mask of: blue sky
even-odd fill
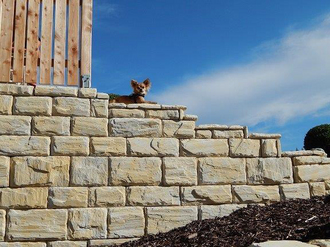
[[[94,0],[93,63],[93,86],[101,92],[124,94],[131,94],[130,79],[141,81],[149,77],[153,83],[151,92],[146,98],[165,104],[182,104],[188,106],[188,113],[199,115],[199,124],[210,123],[248,125],[251,132],[282,133],[282,149],[287,150],[302,149],[304,136],[309,129],[317,125],[330,122],[330,0],[306,0],[196,0]]]

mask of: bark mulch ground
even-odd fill
[[[266,206],[249,206],[236,211],[230,215],[225,217],[207,220],[193,222],[183,227],[175,229],[169,232],[146,236],[136,241],[125,243],[120,246],[127,247],[146,246],[150,247],[155,246],[178,246],[182,247],[189,246],[199,246],[212,247],[216,246],[227,247],[242,247],[248,246],[254,242],[263,242],[269,240],[297,240],[306,242],[313,239],[330,239],[330,196],[325,197],[315,197],[309,200],[304,200],[300,199],[276,203]]]

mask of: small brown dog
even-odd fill
[[[131,85],[133,89],[133,93],[131,95],[127,96],[120,96],[110,101],[110,103],[120,103],[131,104],[140,103],[157,104],[156,102],[148,101],[147,102],[144,98],[151,87],[151,83],[149,79],[147,79],[141,83],[136,82],[138,81],[132,80],[131,81]]]

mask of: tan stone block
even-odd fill
[[[109,98],[109,94],[105,93],[97,93],[97,98],[100,99],[104,99],[109,100],[110,96]]]
[[[71,185],[76,186],[106,186],[108,183],[108,158],[104,157],[72,157],[71,174]]]
[[[0,95],[0,114],[8,114],[6,115],[12,114],[13,97],[14,96],[4,95]]]
[[[278,247],[276,246],[285,247],[314,247],[316,246],[312,245],[294,240],[274,240],[272,241],[268,240],[268,241],[260,243],[254,243],[249,246],[252,247]]]
[[[177,157],[179,158],[173,157],[167,157],[163,159],[164,167],[164,183],[167,185],[197,185],[197,159],[192,157]]]
[[[199,139],[211,139],[212,137],[212,132],[209,130],[196,130],[196,138]]]
[[[324,182],[311,182],[313,183],[309,183],[311,196],[322,196],[326,195],[326,191],[325,184]]]
[[[156,118],[170,120],[179,120],[180,118],[179,111],[177,110],[147,110],[146,113],[146,117],[149,118]]]
[[[193,121],[177,121],[167,120],[163,120],[163,133],[164,137],[186,138],[194,138],[195,136],[195,122]]]
[[[55,242],[50,242],[48,243],[48,247],[87,247],[87,242],[83,241],[57,241]]]
[[[109,112],[109,118],[144,118],[145,116],[145,112],[144,110],[134,109],[110,109]]]
[[[262,157],[277,157],[278,154],[277,149],[277,140],[275,139],[266,139],[262,140]]]
[[[68,231],[69,239],[75,239],[79,240],[88,239],[103,239],[107,237],[107,208],[86,208],[84,209],[70,209],[69,212]]]
[[[297,157],[293,157],[293,162],[295,166],[306,165],[317,165],[330,164],[330,158],[319,156],[299,156]]]
[[[48,188],[19,188],[15,189],[9,188],[2,188],[4,189],[0,189],[0,207],[3,208],[27,209],[30,208],[47,208],[47,204]]]
[[[330,239],[315,239],[317,240],[313,240],[309,241],[309,244],[311,244],[321,247],[330,247]]]
[[[92,99],[91,102],[91,117],[104,118],[108,118],[108,100],[94,99]]]
[[[33,123],[32,132],[33,135],[44,136],[42,135],[51,136],[66,136],[70,135],[70,118],[66,117],[34,117],[32,123]]]
[[[75,117],[72,121],[72,135],[81,136],[97,136],[101,137],[108,136],[108,120],[103,118],[80,117]]]
[[[113,119],[109,119],[109,130],[110,136],[131,137],[160,137],[162,134],[161,120],[157,119],[152,119],[130,118],[111,118]]]
[[[89,206],[92,207],[110,207],[125,206],[126,197],[125,192],[125,187],[119,187],[114,186],[110,187],[106,187],[90,188],[89,197]]]
[[[192,205],[211,204],[215,204],[232,203],[232,198],[231,187],[230,185],[210,186],[200,186],[186,187],[182,187],[182,204],[185,205]]]
[[[225,204],[223,205],[202,205],[201,208],[201,218],[202,220],[209,219],[213,219],[217,217],[222,217],[230,215],[232,213],[237,210],[242,208],[247,207],[247,204]]]
[[[0,241],[4,241],[4,239],[6,228],[6,211],[4,210],[0,210]]]
[[[33,86],[29,86],[12,84],[7,84],[1,83],[0,86],[0,94],[15,95],[20,95],[18,96],[27,95],[32,95],[34,87]]]
[[[54,98],[53,107],[53,115],[58,116],[90,116],[90,100],[88,99],[84,99],[68,97],[57,97],[59,98]]]
[[[0,155],[11,156],[26,156],[30,155],[37,156],[48,156],[50,153],[50,138],[48,137],[42,137],[20,136],[0,136]]]
[[[0,114],[0,135],[30,135],[31,129],[31,117],[21,116],[1,116]]]
[[[26,240],[30,241],[42,239],[43,240],[58,240],[65,239],[67,235],[67,210],[57,209],[58,210],[36,209],[24,211],[14,210],[10,210],[8,214],[8,225],[7,234],[8,240],[15,241],[26,241]]]
[[[147,212],[148,222],[147,230],[148,234],[156,234],[160,232],[166,232],[175,228],[183,226],[197,219],[197,207],[189,206],[184,206],[180,207],[146,207]]]
[[[12,160],[12,167],[13,181],[12,179],[13,186],[68,186],[69,182],[70,157],[13,157]]]
[[[281,196],[283,200],[298,199],[309,199],[310,197],[310,192],[308,183],[301,183],[299,184],[286,184],[280,185],[280,188]]]
[[[89,243],[89,247],[106,247],[116,245],[118,245],[132,241],[138,240],[140,238],[130,238],[126,239],[112,239],[94,240],[90,240]]]
[[[234,158],[203,158],[199,160],[199,165],[200,183],[203,184],[246,184],[246,171],[245,159],[238,158],[232,159]]]
[[[325,182],[325,186],[326,190],[330,190],[330,180],[326,180]]]
[[[260,142],[259,140],[247,139],[231,139],[229,140],[230,152],[230,156],[233,157],[259,157],[260,155]]]
[[[126,139],[121,137],[92,137],[91,140],[91,155],[100,156],[126,156]]]
[[[183,156],[205,157],[226,156],[228,156],[229,150],[228,144],[227,140],[201,139],[190,139],[188,140],[182,140],[180,141],[181,145],[181,151]]]
[[[78,94],[79,97],[84,98],[96,98],[97,94],[97,89],[95,88],[80,88]]]
[[[304,165],[302,166],[295,166],[294,169],[294,178],[295,182],[320,182],[328,180],[330,180],[330,165]]]
[[[112,157],[110,160],[110,184],[115,185],[160,185],[162,176],[161,163],[161,158],[134,158],[128,157],[126,158],[122,157],[118,158]]]
[[[161,105],[157,104],[153,104],[145,103],[141,104],[138,103],[134,104],[128,104],[126,107],[129,109],[143,109],[156,110],[161,109]]]
[[[247,159],[247,176],[249,184],[272,184],[289,183],[293,183],[293,177],[291,159],[289,158],[254,158],[250,159]]]
[[[27,115],[40,116],[42,115],[46,116],[50,116],[52,113],[52,98],[48,97],[16,97],[14,102],[13,109],[13,113],[19,115]]]
[[[54,187],[49,189],[49,200],[48,198],[49,207],[54,208],[64,208],[87,207],[88,195],[88,188],[68,187]]]
[[[8,157],[0,156],[0,187],[8,187],[9,185],[9,180],[10,162],[10,158]]]
[[[143,156],[141,157],[150,156],[156,156],[160,157],[169,156],[179,156],[179,140],[172,138],[128,138],[127,141],[128,147],[128,151],[131,157],[132,156]]]
[[[238,138],[244,138],[244,135],[243,130],[214,130],[213,133],[213,138],[216,139],[221,139]]]
[[[35,95],[39,96],[43,96],[62,97],[66,97],[70,96],[75,97],[78,95],[78,89],[73,87],[57,86],[51,86],[47,85],[47,86],[38,85],[35,89]]]
[[[127,188],[127,204],[133,206],[161,206],[180,205],[180,198],[179,187],[169,187],[147,186],[134,186]]]
[[[46,243],[38,242],[2,242],[4,243],[0,243],[0,247],[46,247]]]
[[[185,114],[183,117],[183,120],[191,121],[195,121],[195,123],[198,119],[198,116],[196,115]]]
[[[233,186],[233,188],[234,202],[239,203],[269,203],[276,202],[280,201],[279,187],[277,185],[271,186],[258,186],[240,185],[236,185],[238,186]]]
[[[118,208],[109,208],[108,227],[108,238],[120,238],[135,237],[139,237],[144,235],[145,223],[143,208],[141,207],[122,207]]]
[[[58,137],[53,137],[52,141],[53,145],[52,144],[53,155],[60,155],[79,156],[85,156],[89,154],[89,138],[87,137],[80,137],[66,136],[64,137],[60,136],[56,136]]]

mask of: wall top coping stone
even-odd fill
[[[279,139],[281,138],[281,134],[276,134],[260,133],[250,133],[249,136],[250,139]]]
[[[33,95],[33,91],[34,87],[32,86],[22,85],[10,84],[0,83],[0,95],[13,95],[28,96]]]
[[[226,125],[210,124],[204,124],[196,127],[196,130],[244,130],[245,127],[244,126],[236,125],[232,125],[230,126]]]
[[[109,103],[108,108],[111,109],[134,109],[153,110],[186,110],[187,108],[186,106],[178,105],[169,105],[151,104],[128,104],[128,105],[121,103]]]
[[[184,116],[183,119],[183,120],[196,121],[198,120],[198,116],[196,115],[190,115],[188,114]]]
[[[300,151],[288,151],[282,152],[282,157],[288,157],[305,156],[316,156],[327,157],[327,155],[324,151],[316,150],[302,150]]]

